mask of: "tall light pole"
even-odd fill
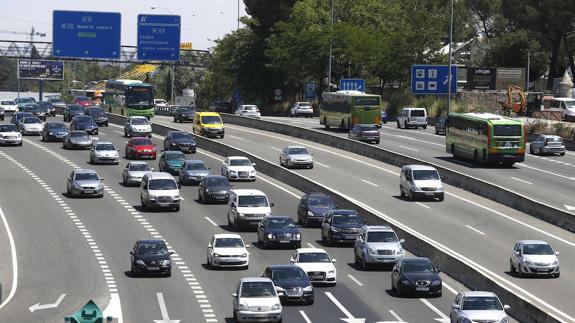
[[[330,11],[331,21],[330,42],[329,46],[329,50],[328,71],[328,75],[327,79],[328,87],[328,92],[331,92],[331,82],[332,62],[332,53],[333,47],[332,42],[333,38],[331,33],[333,32],[334,18],[334,0],[331,0],[331,7]]]
[[[238,0],[237,3],[237,30],[239,30],[240,20],[240,0]]]
[[[171,81],[171,101],[170,99],[171,104],[174,104],[174,91],[175,71],[175,62],[172,62]],[[173,15],[175,14],[168,9],[164,7],[158,6],[150,6],[150,8],[151,10],[160,9],[167,11],[169,14]]]
[[[530,77],[530,50],[528,47],[527,53],[528,53],[527,59],[527,63],[526,80],[526,89],[527,93],[529,91]]]
[[[452,55],[452,51],[453,29],[453,18],[454,4],[454,0],[451,0],[450,21],[449,41],[448,48],[448,109],[447,114],[449,115],[451,111],[451,89],[452,79],[451,81],[452,75],[451,71]]]

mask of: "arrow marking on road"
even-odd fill
[[[568,205],[564,204],[564,207],[569,211],[574,211],[575,209],[575,207],[573,206]]]
[[[438,322],[445,323],[449,323],[450,321],[450,319],[442,312],[436,307],[427,300],[422,298],[420,298],[421,303],[422,302],[429,308],[438,315],[441,317],[433,319]]]
[[[55,303],[50,304],[46,304],[40,305],[42,304],[38,303],[29,307],[29,311],[32,312],[36,312],[34,311],[40,310],[54,308],[58,307],[59,305],[62,301],[65,298],[66,294],[61,294]]]
[[[351,323],[365,323],[366,318],[354,318],[354,316],[336,299],[331,292],[325,292],[326,296],[342,311],[347,318],[341,318],[344,322]]]
[[[157,296],[157,297],[160,308],[162,319],[160,320],[154,320],[155,323],[178,323],[181,321],[179,320],[171,320],[169,317],[165,303],[163,295],[163,293],[159,292],[158,291]]]

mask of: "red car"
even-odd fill
[[[125,147],[125,154],[126,158],[133,159],[140,159],[149,158],[155,160],[157,157],[156,145],[152,141],[151,139],[144,137],[132,137],[127,143]]]
[[[86,106],[92,106],[93,104],[91,98],[90,98],[86,96],[78,96],[74,98],[71,104],[75,105]]]

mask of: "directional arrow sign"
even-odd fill
[[[29,307],[29,311],[32,312],[36,312],[34,311],[40,310],[54,308],[58,307],[59,305],[62,301],[65,298],[66,294],[61,294],[55,303],[50,304],[46,304],[40,305],[42,304],[38,303]]]
[[[169,317],[165,303],[163,295],[163,293],[159,292],[158,291],[157,296],[157,297],[160,308],[162,319],[160,320],[154,320],[155,323],[178,323],[181,321],[179,320],[171,320]]]
[[[564,204],[564,207],[569,211],[575,211],[575,207],[573,206],[568,205]]]
[[[326,296],[342,311],[347,318],[341,318],[342,321],[349,323],[365,323],[366,318],[355,318],[330,292],[325,292]]]

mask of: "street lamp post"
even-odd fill
[[[170,99],[171,104],[174,104],[174,91],[175,71],[175,62],[172,63],[171,80],[171,101]],[[158,6],[150,6],[150,8],[151,10],[160,9],[167,11],[169,14],[173,15],[175,14],[168,9],[164,7]],[[238,21],[238,27],[239,25],[239,19]]]
[[[332,62],[332,55],[333,47],[332,42],[333,36],[332,38],[331,32],[333,32],[334,16],[334,0],[331,0],[330,17],[331,15],[331,23],[330,40],[329,49],[328,70],[328,75],[327,79],[328,87],[328,92],[331,92],[331,82]]]
[[[452,49],[453,27],[453,18],[454,0],[451,0],[450,21],[449,41],[448,48],[448,107],[447,114],[449,115],[451,111],[451,89],[452,79],[451,81],[452,75],[451,71],[452,55]]]

